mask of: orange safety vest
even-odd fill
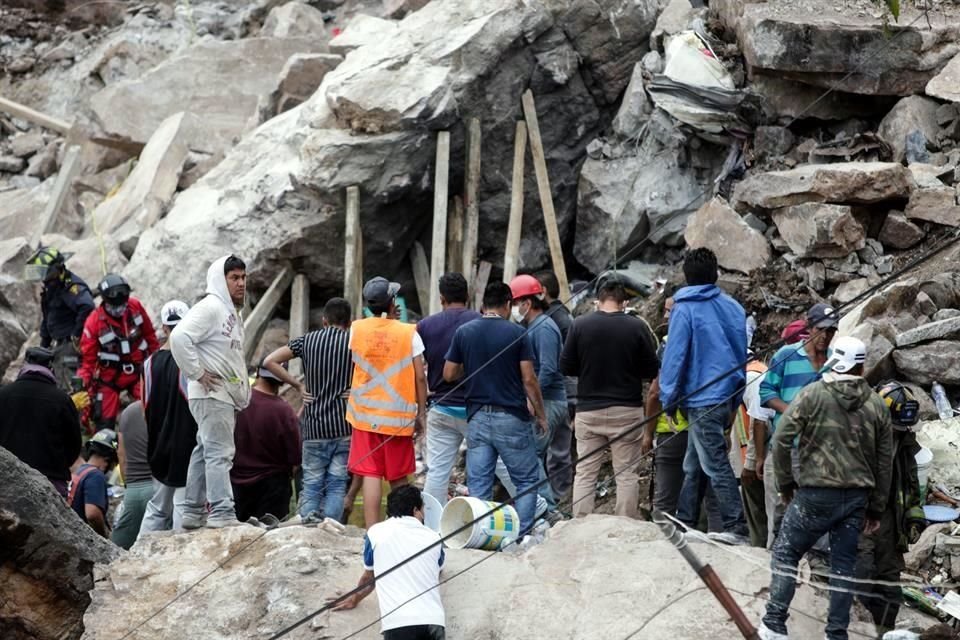
[[[745,462],[748,445],[752,436],[752,418],[748,415],[746,405],[741,403],[734,425],[740,447],[741,463]],[[764,363],[758,360],[752,360],[746,365],[746,372],[753,372],[763,374],[769,369]]]
[[[413,337],[416,327],[396,320],[383,318],[366,318],[352,323],[350,347],[354,364],[354,370],[346,417],[348,422],[356,429],[389,435],[412,436],[417,412],[416,385],[413,363]]]

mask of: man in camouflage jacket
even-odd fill
[[[805,388],[794,400],[781,420],[773,442],[773,459],[778,487],[782,500],[789,505],[778,537],[773,546],[771,596],[758,634],[761,640],[787,640],[786,620],[795,589],[796,568],[801,558],[825,532],[831,535],[831,575],[830,585],[852,591],[856,586],[841,577],[854,575],[861,529],[867,534],[875,533],[887,505],[891,480],[892,444],[890,411],[862,376],[867,349],[861,340],[845,336],[836,341],[823,378]],[[853,592],[831,591],[826,636],[827,640],[846,640]],[[799,474],[793,477],[790,452],[795,442],[799,453]]]

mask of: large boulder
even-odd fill
[[[925,324],[905,332],[898,334],[896,338],[896,346],[900,348],[937,340],[948,339],[954,339],[960,337],[960,317],[954,317]]]
[[[549,12],[538,2],[510,0],[494,4],[480,0],[436,0],[402,20],[394,35],[351,52],[339,67],[326,75],[319,89],[308,102],[271,120],[246,136],[215,169],[179,196],[166,218],[142,235],[128,270],[131,279],[152,285],[144,293],[154,305],[179,295],[191,300],[204,286],[206,266],[216,257],[233,251],[249,262],[252,292],[265,287],[286,260],[308,275],[312,286],[339,291],[343,280],[343,232],[346,188],[359,186],[365,263],[370,271],[391,274],[407,265],[410,245],[430,226],[436,132],[430,129],[452,127],[450,185],[462,185],[464,148],[462,118],[479,117],[483,134],[480,203],[480,256],[496,264],[501,258],[508,219],[515,121],[522,118],[521,96],[528,87],[534,93],[561,236],[567,236],[572,226],[580,159],[601,125],[600,112],[582,81],[575,53],[560,30],[553,28]],[[543,238],[545,232],[535,183],[530,170],[526,185],[524,236]],[[540,241],[522,245],[521,263],[535,267],[547,262],[547,247]],[[180,277],[158,281],[154,274],[174,270]]]
[[[308,100],[319,87],[326,75],[343,61],[343,57],[335,54],[295,54],[286,63],[277,78],[275,88],[266,95],[262,96],[258,104],[256,120],[253,128],[280,114]]]
[[[756,3],[751,0],[727,0],[727,4],[738,4],[741,15],[736,22],[738,39],[749,68],[771,72],[815,86],[853,93],[872,95],[909,95],[922,92],[927,83],[960,51],[960,9],[946,6],[944,19],[928,22],[922,18],[922,11],[904,4],[898,23],[887,23],[878,10],[875,15],[865,14],[859,7],[818,0],[806,3],[784,0]],[[890,30],[898,34],[895,38],[890,36]]]
[[[738,184],[734,193],[734,205],[740,211],[753,207],[767,209],[773,209],[811,202],[846,204],[871,204],[893,199],[904,199],[909,196],[913,183],[911,173],[899,163],[869,162],[848,162],[822,165],[805,165],[789,170],[754,174]]]
[[[936,381],[949,385],[960,385],[960,342],[949,340],[936,340],[931,342],[906,348],[898,348],[893,355],[898,370],[905,378],[921,384],[928,385]]]
[[[940,184],[940,186],[913,189],[904,213],[908,219],[932,222],[942,225],[956,227],[960,226],[960,207],[957,203],[957,193],[955,188]]]
[[[706,590],[687,598],[682,595],[704,587],[698,577],[653,523],[608,516],[594,516],[564,522],[550,530],[545,542],[525,552],[488,555],[486,551],[447,549],[444,575],[450,580],[439,588],[445,611],[448,638],[497,638],[605,640],[622,636],[645,622],[642,638],[694,639],[732,637],[737,630],[722,607]],[[267,532],[245,526],[221,530],[202,530],[195,533],[151,535],[139,541],[129,553],[109,567],[109,578],[99,582],[86,618],[88,640],[114,640],[118,629],[131,629],[156,611],[160,612],[140,628],[142,635],[160,640],[200,637],[211,640],[264,638],[323,606],[325,599],[353,588],[362,570],[360,531],[339,535],[322,530],[294,527]],[[769,584],[769,554],[763,549],[747,548],[734,552],[701,543],[694,552],[712,566],[725,583],[744,594],[761,593]],[[372,595],[350,612],[325,612],[290,637],[313,637],[379,639],[377,596]],[[793,603],[796,608],[825,618],[826,600],[810,586],[800,585]],[[799,616],[791,619],[791,632],[798,638],[821,637],[824,623]],[[733,594],[750,619],[757,620],[763,614],[766,598]],[[160,611],[164,603],[209,572],[208,578],[173,606]],[[873,626],[853,620],[851,633],[861,633]],[[667,615],[654,615],[664,606],[670,607]]]
[[[849,206],[811,203],[777,209],[771,214],[781,236],[796,256],[806,258],[837,258],[844,257],[864,247],[866,233],[862,225],[855,219]]]
[[[886,247],[897,249],[909,249],[923,240],[926,234],[921,228],[909,220],[901,212],[891,211],[885,219],[878,237],[879,241]]]
[[[358,14],[352,18],[346,26],[329,44],[330,51],[335,54],[345,55],[350,52],[363,46],[376,44],[394,36],[399,27],[397,22],[364,14]]]
[[[703,247],[711,249],[716,255],[720,266],[725,269],[747,274],[767,265],[771,259],[771,247],[764,235],[749,225],[721,198],[717,197],[704,205],[688,220],[684,236],[687,246],[692,249]]]
[[[324,39],[326,35],[326,29],[322,12],[306,3],[294,0],[273,8],[268,15],[259,34],[260,37],[282,38],[305,37]]]
[[[72,511],[46,478],[20,461],[8,451],[0,446],[0,586],[0,626],[6,639],[75,640],[84,632],[83,615],[91,600],[89,593],[94,588],[94,565],[109,563],[123,552],[98,535]]]
[[[892,160],[896,162],[902,162],[906,159],[907,137],[918,130],[928,142],[936,142],[939,131],[936,114],[939,104],[935,101],[922,96],[909,96],[900,100],[881,122],[879,127],[878,132],[890,146],[893,155]]]
[[[190,143],[190,147],[210,152],[221,151],[232,146],[235,137],[242,133],[248,120],[255,111],[260,96],[272,90],[275,78],[291,55],[297,53],[326,51],[326,44],[315,38],[252,38],[235,41],[201,41],[174,55],[141,77],[122,81],[106,87],[89,99],[93,112],[104,132],[145,144],[164,120],[177,113],[187,111],[197,115],[204,127]]]
[[[938,99],[951,102],[960,102],[960,55],[957,55],[933,78],[929,81],[925,89],[926,94]]]

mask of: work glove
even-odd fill
[[[83,390],[75,393],[70,396],[75,406],[79,412],[82,412],[91,406],[90,396],[87,391]]]

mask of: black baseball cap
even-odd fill
[[[54,352],[51,350],[43,347],[35,346],[27,349],[24,358],[26,363],[37,365],[49,368],[54,359]]]
[[[399,283],[389,281],[385,278],[378,276],[366,282],[362,291],[363,298],[367,305],[380,306],[390,303],[400,290],[401,286]]]
[[[823,303],[817,303],[811,307],[807,313],[808,326],[812,328],[837,328],[839,323],[839,316],[835,310],[830,305]]]

